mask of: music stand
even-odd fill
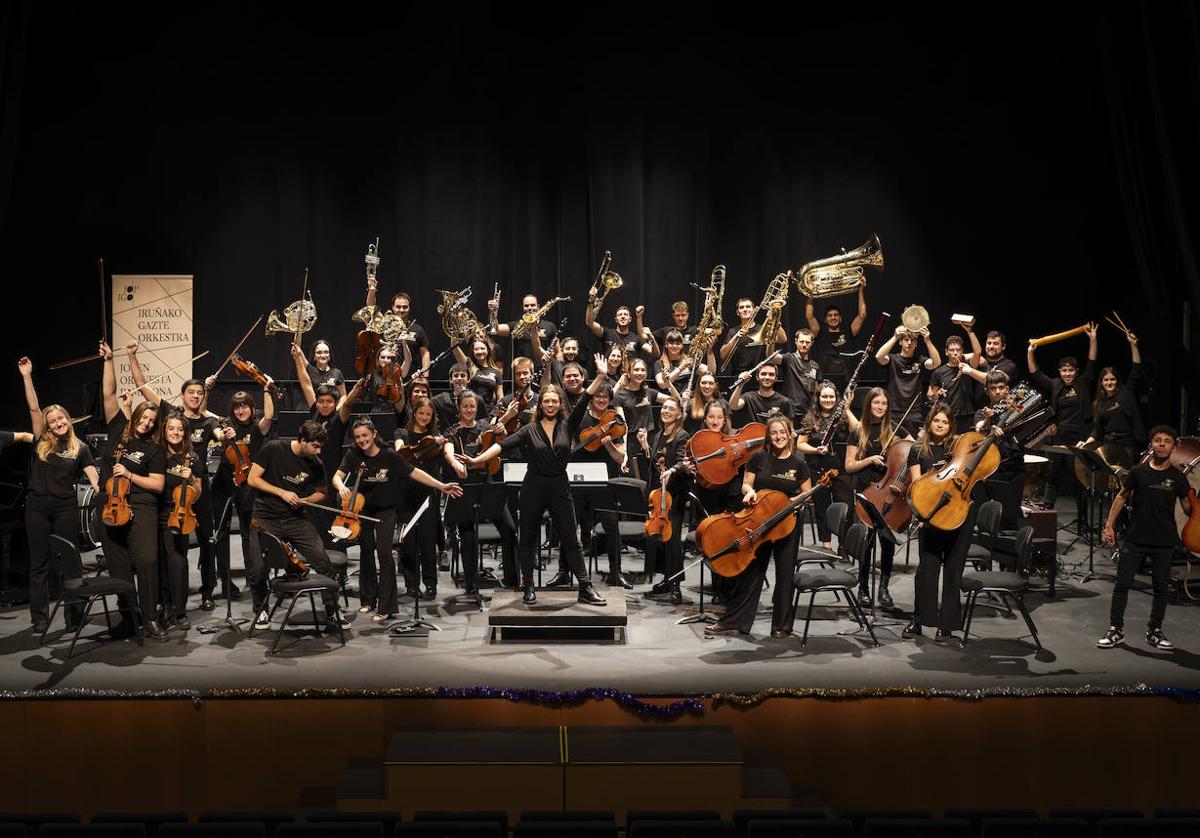
[[[669,582],[677,578],[683,579],[688,569],[698,564],[700,565],[699,596],[699,604],[696,611],[676,620],[674,625],[683,625],[695,623],[713,624],[719,622],[718,618],[706,612],[704,596],[704,578],[705,558],[697,543],[696,550],[700,553],[701,557],[671,576],[666,578],[663,582]],[[698,497],[693,493],[689,493],[689,497],[693,500],[699,510],[707,517],[707,513]]]
[[[245,618],[234,619],[232,615],[232,601],[233,597],[228,595],[231,590],[231,568],[232,560],[226,562],[222,578],[226,593],[226,614],[223,620],[216,620],[196,628],[201,634],[209,634],[220,630],[224,627],[241,633],[240,625],[250,621]],[[226,499],[224,508],[214,527],[213,533],[209,540],[214,549],[214,561],[216,561],[215,548],[223,536],[229,537],[232,523],[231,519],[234,506],[234,496]],[[239,522],[239,526],[244,526],[249,524]]]
[[[478,592],[478,580],[482,558],[482,550],[479,540],[480,520],[493,520],[502,521],[507,499],[507,486],[502,483],[461,483],[463,494],[460,498],[450,498],[446,506],[444,521],[447,526],[470,523],[473,527],[476,556],[476,579],[467,581],[468,585],[474,581],[477,593],[471,598],[482,607],[482,594]],[[451,598],[457,600],[467,595],[457,595]]]
[[[877,565],[875,559],[875,537],[891,543],[894,548],[899,546],[898,540],[880,512],[866,497],[858,492],[854,492],[854,498],[866,512],[872,523],[872,527],[874,531],[870,546],[870,569],[871,605],[872,618],[876,616],[877,572]],[[872,624],[879,626],[900,625],[900,621],[882,623],[875,619]]]
[[[1105,482],[1113,473],[1112,468],[1095,450],[1084,448],[1076,448],[1072,451],[1088,471],[1089,482],[1088,491],[1089,498],[1086,529],[1087,527],[1089,549],[1088,560],[1088,572],[1081,581],[1086,582],[1095,577],[1094,564],[1095,543],[1097,530],[1102,528],[1104,509],[1104,497],[1111,493],[1106,490],[1100,493],[1097,488],[1098,475],[1102,475]],[[1095,523],[1093,523],[1093,510],[1095,510]],[[1067,549],[1077,541],[1078,535]]]
[[[422,618],[420,610],[420,593],[418,584],[414,589],[414,611],[411,619],[391,624],[387,628],[388,635],[394,637],[428,637],[430,630],[441,631],[440,626]],[[419,524],[419,516],[429,510],[422,510],[413,521],[407,535],[411,535]],[[415,555],[417,572],[420,573],[420,557]],[[400,522],[401,533],[407,522]],[[398,546],[403,550],[402,541]]]

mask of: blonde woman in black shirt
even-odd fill
[[[75,434],[69,413],[58,403],[41,409],[32,379],[33,365],[27,357],[18,362],[30,415],[32,434],[13,434],[14,441],[36,441],[29,472],[29,491],[25,506],[26,532],[30,550],[29,601],[34,633],[42,634],[48,625],[48,574],[50,555],[50,534],[56,534],[74,543],[78,532],[78,518],[76,484],[85,476],[95,492],[99,492],[99,474],[89,449]]]

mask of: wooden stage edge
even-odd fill
[[[745,709],[702,699],[703,710],[666,722],[628,712],[612,701],[588,701],[566,708],[500,699],[406,698],[211,698],[0,700],[0,728],[6,736],[5,760],[0,761],[0,809],[7,811],[127,811],[292,810],[303,804],[305,789],[336,788],[343,769],[354,761],[382,759],[391,733],[398,728],[549,726],[730,726],[748,763],[770,764],[783,770],[792,786],[837,809],[941,809],[948,806],[1033,807],[1045,813],[1053,806],[1128,806],[1150,812],[1155,806],[1189,805],[1196,799],[1193,764],[1200,741],[1199,704],[1167,697],[1056,696],[962,700],[947,698],[886,697],[833,701],[810,698],[775,698]],[[668,704],[682,697],[655,697],[653,704]],[[864,766],[876,780],[863,782]],[[1120,783],[1111,782],[1119,763]]]

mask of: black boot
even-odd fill
[[[613,587],[620,587],[628,590],[633,588],[632,584],[623,577],[619,556],[616,560],[610,560],[609,565],[610,566],[608,578],[609,585]]]
[[[580,583],[578,598],[579,602],[586,604],[598,606],[603,606],[608,603],[598,592],[590,580],[582,579]]]
[[[160,641],[166,641],[168,637],[166,630],[158,620],[151,619],[145,622],[145,632],[147,636]]]
[[[677,605],[682,604],[683,599],[680,587],[680,582],[677,580],[671,583],[669,601],[673,604]]]
[[[859,605],[865,608],[870,608],[873,604],[868,584],[864,581],[860,579],[857,595],[857,600]]]
[[[551,588],[560,587],[567,587],[571,586],[572,578],[570,574],[567,570],[561,569],[546,583],[545,587]]]
[[[922,630],[921,626],[914,616],[902,631],[902,637],[906,639],[910,639],[916,636],[922,636]]]
[[[889,593],[888,586],[890,574],[884,574],[880,576],[878,592],[878,599],[881,607],[890,609],[894,606],[894,602]]]
[[[524,604],[531,605],[536,603],[536,596],[532,576],[524,577],[523,584],[523,593],[522,600]]]

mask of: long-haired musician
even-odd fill
[[[839,472],[828,487],[819,486],[813,496],[819,540],[826,549],[832,548],[832,534],[827,525],[827,509],[835,501],[844,503],[852,510],[854,506],[851,482],[845,473],[844,450],[850,438],[858,433],[859,422],[849,405],[850,394],[847,394],[847,402],[828,445],[821,444],[833,421],[839,395],[838,390],[832,382],[825,380],[819,384],[816,397],[810,409],[802,420],[798,433],[797,450],[806,456],[811,472],[819,474],[835,469]]]
[[[476,335],[470,339],[467,345],[469,356],[458,346],[454,347],[453,352],[458,362],[467,365],[470,372],[467,387],[478,396],[482,403],[482,413],[486,414],[497,401],[504,396],[503,377],[503,369],[495,354],[495,347],[485,335]]]
[[[651,432],[645,428],[638,432],[637,443],[650,467],[647,483],[650,490],[660,489],[664,470],[672,470],[666,488],[671,498],[670,521],[673,535],[665,542],[651,541],[647,543],[645,554],[645,571],[647,582],[652,580],[658,555],[662,554],[665,579],[651,588],[650,596],[667,594],[674,605],[682,602],[681,579],[675,576],[683,568],[682,527],[691,482],[687,470],[682,467],[688,434],[683,428],[683,412],[679,401],[672,397],[662,404],[660,411],[661,429]]]
[[[424,581],[425,589],[421,597],[430,601],[437,597],[438,536],[441,525],[440,505],[436,489],[414,480],[402,489],[401,508],[414,511],[428,498],[430,509],[419,518],[411,536],[402,544],[402,570],[406,587],[405,597],[412,598],[418,595],[420,583]],[[406,445],[415,446],[427,438],[432,438],[428,450],[422,454],[413,456],[414,465],[430,474],[440,473],[440,460],[446,439],[439,433],[438,415],[432,400],[419,397],[410,402],[410,418],[404,428],[398,428],[393,435],[397,450]]]
[[[684,428],[690,435],[704,426],[708,406],[713,400],[722,398],[718,381],[714,373],[710,372],[704,372],[697,377],[694,392],[685,390],[682,396],[681,403],[684,409]]]
[[[168,526],[168,519],[175,505],[173,498],[176,489],[186,485],[198,492],[203,492],[204,484],[199,475],[204,466],[204,459],[196,458],[183,416],[180,412],[171,411],[163,423],[163,446],[166,457],[163,492],[159,495],[159,521],[158,554],[160,577],[159,589],[164,629],[173,626],[182,629],[191,628],[186,613],[187,585],[187,557],[189,536],[173,530]]]
[[[1131,351],[1131,366],[1128,380],[1123,386],[1115,367],[1106,367],[1100,371],[1093,405],[1093,425],[1087,439],[1078,444],[1085,447],[1099,441],[1115,445],[1124,449],[1131,463],[1136,461],[1136,455],[1141,441],[1145,438],[1144,427],[1137,401],[1136,390],[1143,378],[1140,353],[1137,336],[1131,332],[1126,335]]]

